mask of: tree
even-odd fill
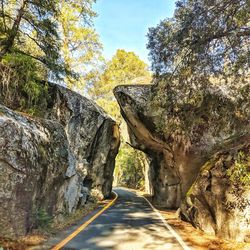
[[[154,94],[152,96],[152,104],[164,111],[159,119],[159,129],[165,136],[180,132],[185,132],[187,136],[197,133],[198,128],[204,128],[199,131],[204,132],[209,122],[219,130],[223,124],[241,124],[249,122],[250,112],[249,108],[250,103],[249,94],[250,87],[249,83],[250,49],[250,5],[248,0],[181,0],[176,2],[176,10],[173,18],[163,20],[157,27],[149,29],[147,46],[150,52],[156,85]],[[229,126],[229,130],[234,128]]]
[[[65,81],[68,87],[73,88],[74,86],[80,88],[84,87],[87,75],[91,66],[95,66],[98,61],[102,60],[101,55],[102,46],[99,40],[99,37],[95,31],[92,27],[92,20],[97,14],[92,10],[92,6],[95,1],[93,0],[80,0],[68,1],[64,0],[60,2],[60,16],[58,17],[59,25],[61,30],[62,38],[62,51],[64,60],[71,71],[77,72],[80,77],[76,79],[70,76],[66,76]]]
[[[176,75],[183,83],[183,79],[192,79],[192,82],[198,79],[214,80],[219,78],[231,83],[240,82],[246,82],[249,78],[249,67],[250,49],[249,45],[250,39],[250,5],[248,0],[214,0],[210,1],[204,0],[181,0],[176,2],[176,10],[173,18],[164,20],[155,28],[150,28],[148,36],[149,40],[148,47],[150,50],[150,56],[153,64],[153,68],[157,77],[162,77],[171,74],[172,80]]]
[[[99,74],[98,78],[94,82],[91,90],[90,91],[91,95],[96,99],[103,97],[107,99],[114,99],[112,91],[117,85],[123,85],[139,83],[150,83],[151,79],[147,64],[140,59],[134,52],[127,52],[122,49],[118,49],[115,54],[110,61],[109,60]]]
[[[91,79],[92,82],[89,87],[89,93],[94,100],[108,113],[115,118],[118,123],[121,123],[121,116],[119,111],[119,107],[114,97],[113,93],[113,89],[118,85],[136,84],[137,83],[142,84],[151,82],[151,75],[148,69],[147,64],[140,59],[134,52],[126,52],[125,50],[119,49],[109,62],[103,65],[102,68],[97,71],[92,72],[93,76]]]
[[[116,166],[114,176],[115,174],[115,183],[117,186],[121,186],[120,185],[138,189],[144,188],[145,180],[145,173],[147,161],[146,157],[144,153],[138,150],[132,148],[126,144],[123,144],[118,155],[116,159]]]
[[[83,71],[87,69],[100,53],[101,46],[98,40],[98,36],[91,27],[92,18],[96,15],[92,10],[94,0],[67,0],[61,1],[55,0],[51,1],[43,0],[45,1],[37,0],[32,1],[26,0],[0,0],[0,89],[7,86],[8,94],[4,97],[9,101],[16,99],[16,106],[21,110],[33,114],[38,112],[46,99],[46,95],[49,95],[47,85],[43,83],[49,80],[61,80],[65,79],[70,87],[77,82],[81,81],[84,76]],[[26,96],[28,101],[20,100],[17,97],[17,93],[21,93],[20,96]]]
[[[61,74],[69,73],[66,68],[60,56],[60,39],[57,30],[58,26],[56,20],[59,12],[56,0],[52,1],[45,0],[41,1],[34,1],[22,0],[18,1],[8,0],[1,0],[0,13],[0,30],[1,34],[0,49],[0,60],[2,60],[6,54],[12,53],[26,55],[27,55],[45,66],[55,77],[60,78]],[[27,45],[27,41],[34,46],[32,48],[36,47],[36,52],[25,45]]]

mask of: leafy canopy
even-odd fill
[[[67,77],[69,85],[76,84],[76,79],[80,79],[81,73],[86,69],[87,65],[96,58],[96,53],[100,54],[101,45],[95,32],[91,27],[92,21],[96,14],[92,9],[95,0],[65,0],[61,1],[55,0],[39,0],[35,1],[23,0],[1,0],[0,11],[0,61],[5,56],[12,53],[17,54],[26,55],[36,60],[47,69],[47,78],[63,79]],[[82,67],[82,71],[79,70]]]
[[[217,132],[222,127],[228,131],[233,131],[234,127],[248,122],[250,115],[249,107],[250,103],[249,95],[250,87],[249,83],[250,49],[250,2],[246,0],[179,0],[176,4],[176,9],[173,18],[163,20],[157,27],[149,29],[148,38],[148,47],[157,84],[152,98],[152,105],[155,109],[162,110],[162,115],[159,119],[159,130],[167,135],[180,130],[189,135],[201,133],[213,126]]]
[[[96,78],[92,84],[92,88],[90,91],[92,95],[96,98],[104,96],[110,99],[114,99],[112,92],[113,89],[118,85],[132,84],[139,83],[149,83],[151,79],[147,64],[140,59],[134,52],[128,52],[122,49],[118,49],[112,59],[106,63],[100,71]]]
[[[117,156],[116,161],[116,166],[114,174],[115,178],[115,181],[116,185],[120,186],[124,186],[132,188],[136,188],[139,189],[144,188],[145,180],[145,173],[147,166],[148,163],[146,157],[144,153],[138,150],[134,149],[126,144],[123,144]]]
[[[66,69],[60,55],[60,40],[57,28],[58,28],[56,19],[59,14],[58,3],[56,0],[50,1],[46,0],[40,1],[32,1],[24,0],[20,1],[6,0],[1,0],[0,13],[0,59],[2,59],[7,54],[11,53],[28,55],[41,63],[57,77],[66,73]]]
[[[99,71],[93,72],[93,76],[90,80],[89,93],[94,100],[108,113],[116,119],[119,124],[121,121],[121,117],[118,104],[115,99],[113,94],[113,90],[117,85],[132,84],[138,83],[136,84],[150,83],[151,77],[147,64],[140,59],[134,52],[128,52],[122,49],[118,49],[110,61],[106,62],[103,66]]]
[[[93,26],[93,19],[97,14],[92,10],[93,6],[92,6],[95,1],[91,0],[83,0],[65,1],[65,0],[60,2],[60,7],[61,13],[58,18],[59,26],[61,31],[62,41],[62,53],[64,60],[71,71],[77,72],[79,76],[78,80],[68,75],[64,80],[69,88],[77,87],[77,89],[83,89],[85,86],[85,82],[88,77],[89,69],[95,67],[102,59],[101,55],[102,53],[102,46],[99,40],[99,37],[92,26]]]
[[[227,174],[231,181],[237,184],[241,184],[243,186],[250,186],[250,156],[247,157],[244,152],[240,151],[238,154],[238,158],[235,162],[233,166],[227,170]]]
[[[155,28],[150,28],[148,36],[149,39],[148,46],[153,64],[153,68],[157,76],[161,76],[171,74],[183,78],[210,78],[208,77],[222,78],[226,80],[235,79],[246,80],[246,76],[249,75],[250,41],[250,2],[247,0],[181,0],[176,2],[176,10],[173,18],[164,20]]]

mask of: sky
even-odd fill
[[[94,7],[95,10],[99,16],[95,19],[95,27],[100,36],[101,41],[104,47],[104,54],[105,58],[110,59],[115,53],[117,49],[124,49],[127,51],[133,51],[143,60],[147,63],[149,63],[148,58],[148,50],[146,49],[148,28],[151,27],[155,27],[159,22],[167,17],[172,17],[175,6],[175,0],[98,0]]]

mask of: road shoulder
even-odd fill
[[[80,220],[79,220],[73,224],[65,228],[65,227],[60,230],[54,235],[48,238],[48,240],[39,245],[27,248],[27,250],[37,250],[58,249],[60,248],[59,243],[61,243],[70,236],[73,236],[73,234],[77,235],[76,233],[77,229],[80,233],[84,228],[81,230],[78,229],[84,225],[89,224],[92,222],[90,220],[96,216],[100,215],[101,210],[105,211],[108,207],[112,205],[111,203],[113,203],[116,198],[116,195],[113,195],[111,199],[108,199],[103,201],[98,204],[98,206],[82,216]],[[64,242],[65,244],[68,242]]]
[[[193,249],[198,250],[218,250],[216,249],[225,250],[250,250],[250,243],[239,243],[223,239],[216,236],[207,234],[200,230],[193,227],[190,223],[183,221],[179,219],[178,214],[176,210],[171,210],[158,207],[154,205],[152,201],[152,197],[144,192],[132,189],[127,189],[147,198],[154,206],[157,210],[171,227],[180,235],[184,242],[185,242],[189,245],[191,245]]]

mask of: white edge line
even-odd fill
[[[184,250],[190,250],[192,249],[188,246],[187,245],[183,240],[179,234],[170,226],[162,216],[160,212],[152,205],[148,199],[143,196],[139,195],[141,197],[147,201],[147,202],[153,210],[160,218],[165,226],[177,240]]]

